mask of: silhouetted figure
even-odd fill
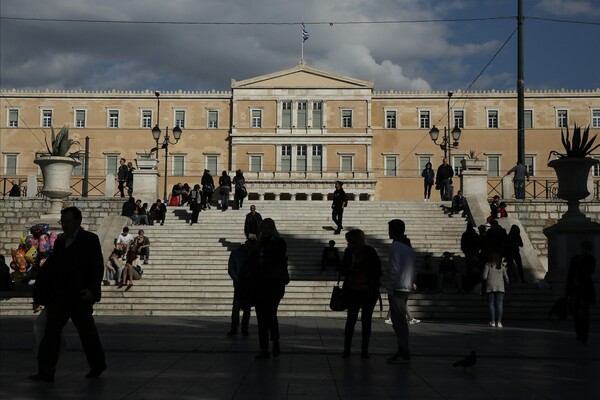
[[[21,196],[21,192],[20,188],[17,184],[13,184],[13,185],[9,192],[9,197],[19,197]]]
[[[574,322],[577,340],[586,343],[588,338],[590,313],[589,309],[590,305],[594,305],[596,301],[595,287],[592,278],[595,268],[596,260],[592,253],[592,241],[586,240],[581,243],[581,254],[573,257],[570,262],[565,289],[565,293]]]
[[[222,175],[219,179],[219,191],[221,196],[222,202],[221,201],[222,207],[222,211],[226,211],[229,206],[229,195],[231,190],[232,184],[231,179],[227,173],[227,171],[222,171]]]
[[[434,183],[435,177],[435,173],[432,168],[432,163],[428,162],[420,175],[424,178],[424,201],[429,201],[431,194],[431,189]]]
[[[258,240],[248,257],[248,262],[255,281],[254,303],[258,326],[260,351],[254,358],[259,359],[269,358],[269,338],[272,342],[272,357],[278,357],[280,353],[280,339],[277,312],[278,306],[285,293],[285,286],[290,282],[287,266],[286,243],[284,239],[280,237],[274,222],[271,218],[266,218],[260,224]]]
[[[14,284],[10,276],[10,269],[8,265],[6,265],[4,256],[0,254],[0,291],[10,291],[14,288]]]
[[[442,201],[451,200],[451,194],[452,178],[454,175],[453,167],[448,164],[448,159],[444,157],[442,164],[438,167],[436,175],[436,187],[440,192],[440,196]]]
[[[325,247],[323,250],[321,262],[322,272],[324,272],[327,267],[333,268],[334,271],[339,271],[341,263],[339,252],[335,246],[336,242],[333,240],[328,241],[328,247]]]
[[[465,199],[463,195],[461,190],[459,190],[456,195],[452,198],[452,212],[453,214],[457,214],[465,211]]]
[[[192,212],[190,221],[190,225],[193,225],[194,223],[198,223],[198,218],[201,211],[202,205],[202,192],[199,184],[195,184],[193,189],[189,195],[189,200],[190,208]]]
[[[336,224],[336,228],[333,234],[339,234],[343,228],[343,216],[344,208],[347,207],[347,203],[348,203],[346,194],[342,187],[343,183],[340,181],[335,181],[335,190],[333,194],[332,211],[332,221]]]
[[[240,322],[239,313],[243,310],[242,323],[242,334],[247,337],[249,333],[248,329],[251,312],[251,305],[244,301],[240,291],[240,279],[247,274],[247,265],[248,255],[251,251],[252,247],[252,242],[248,241],[239,247],[231,252],[228,263],[228,273],[233,282],[234,290],[234,294],[231,318],[231,328],[227,335],[229,337],[237,335],[238,329]]]
[[[438,273],[439,273],[438,278],[439,279],[438,286],[441,291],[443,291],[444,285],[444,280],[450,280],[454,282],[457,288],[459,293],[463,293],[462,284],[462,276],[456,264],[452,258],[453,254],[448,251],[444,252],[440,261]]]
[[[468,368],[475,369],[474,366],[476,363],[476,351],[471,351],[471,354],[465,358],[457,362],[453,363],[453,367],[458,367],[460,366],[464,368],[464,369]]]
[[[54,250],[38,273],[33,294],[34,303],[44,305],[47,313],[47,319],[44,336],[38,348],[38,373],[29,377],[32,381],[54,381],[55,370],[59,354],[61,331],[70,318],[77,329],[88,362],[91,369],[85,378],[97,378],[106,368],[105,358],[93,317],[93,304],[101,300],[101,286],[104,268],[101,247],[98,236],[81,228],[82,215],[80,210],[75,207],[69,207],[62,210],[60,222],[64,233],[56,239]]]
[[[243,206],[243,201],[246,196],[247,198],[248,192],[246,186],[245,179],[241,170],[242,169],[238,169],[233,179],[234,191],[234,200],[236,209],[240,210]]]
[[[256,211],[256,206],[251,204],[250,209],[250,213],[246,214],[244,225],[244,233],[247,239],[254,240],[258,237],[259,229],[260,224],[263,220],[261,214]]]
[[[525,178],[528,182],[530,180],[530,176],[529,172],[526,167],[522,161],[518,161],[516,165],[507,172],[505,176],[507,176],[514,172],[513,182],[514,186],[515,198],[518,199],[525,199]]]
[[[508,274],[510,278],[511,274],[512,276],[513,266],[516,266],[518,274],[518,278],[520,282],[525,282],[524,275],[523,265],[522,260],[520,253],[520,248],[523,247],[523,243],[522,239],[520,235],[520,228],[516,225],[512,225],[508,234],[506,238],[506,247],[505,254],[507,262]]]
[[[129,170],[126,163],[126,159],[121,157],[120,161],[120,165],[118,169],[117,175],[118,183],[118,188],[120,195],[120,197],[125,197],[124,190],[125,185],[128,177]]]
[[[353,334],[359,311],[362,310],[361,316],[362,330],[361,357],[367,358],[371,331],[372,312],[379,297],[379,292],[381,272],[381,265],[379,257],[376,251],[373,247],[366,245],[363,230],[354,229],[347,232],[345,236],[348,243],[348,246],[344,253],[340,275],[345,277],[343,287],[346,292],[348,302],[347,317],[345,326],[344,347],[342,357],[347,358],[350,354]]]
[[[487,254],[490,255],[494,253],[498,253],[502,257],[504,257],[506,248],[506,242],[507,234],[505,229],[499,225],[498,221],[494,220],[490,223],[490,228],[486,232],[484,243]]]

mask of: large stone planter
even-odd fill
[[[143,170],[156,170],[159,160],[155,158],[140,157],[135,159],[136,163],[138,169]]]
[[[43,183],[42,195],[43,194],[53,199],[57,198],[60,199],[67,197],[72,193],[70,182],[74,167],[80,165],[80,162],[70,157],[52,156],[46,156],[35,159],[34,162],[42,169]]]
[[[568,158],[564,157],[549,162],[547,165],[555,170],[558,178],[558,191],[557,196],[562,199],[567,200],[568,206],[568,211],[564,214],[563,218],[578,218],[585,217],[579,208],[579,201],[590,195],[587,184],[589,173],[591,168],[599,161],[589,157],[572,157]]]
[[[461,160],[461,166],[463,170],[484,170],[486,166],[486,161],[473,158],[466,158]]]

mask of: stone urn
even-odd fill
[[[558,191],[557,196],[562,199],[567,200],[568,206],[568,210],[563,217],[586,217],[579,209],[579,201],[590,195],[587,184],[590,169],[600,161],[587,157],[563,157],[548,162],[548,166],[555,170],[558,180]]]
[[[43,156],[34,160],[34,163],[38,165],[42,170],[43,184],[42,193],[51,199],[51,207],[49,215],[59,215],[62,207],[62,199],[68,197],[72,192],[70,183],[74,167],[80,165],[80,161],[76,160],[71,157],[63,156]]]
[[[147,170],[153,170],[157,169],[157,165],[159,161],[159,160],[155,158],[143,157],[139,157],[135,159],[136,165],[138,169]]]
[[[486,161],[484,160],[480,160],[477,158],[465,158],[461,160],[461,166],[463,170],[484,170],[486,166]]]

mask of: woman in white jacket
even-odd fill
[[[497,253],[493,253],[484,268],[482,277],[486,284],[486,292],[488,296],[489,320],[489,325],[492,327],[502,328],[503,302],[505,286],[509,281],[506,268],[506,263],[502,261],[502,256]]]

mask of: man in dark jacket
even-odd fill
[[[120,161],[120,165],[118,169],[117,177],[118,181],[118,187],[120,194],[121,197],[125,197],[124,190],[124,189],[127,179],[129,172],[129,170],[126,164],[126,159],[121,157]]]
[[[347,197],[345,192],[342,187],[343,183],[340,181],[335,181],[335,190],[333,194],[332,213],[332,221],[336,224],[336,228],[333,234],[339,234],[343,228],[342,222],[343,218],[343,213],[344,209],[347,205]]]
[[[162,203],[161,199],[157,199],[155,203],[151,207],[149,213],[149,219],[150,225],[153,225],[153,222],[157,220],[161,222],[159,224],[164,225],[167,210],[164,203]]]
[[[439,187],[441,199],[443,201],[451,200],[451,194],[450,187],[452,184],[452,178],[454,175],[453,168],[448,163],[448,159],[444,158],[442,164],[438,167],[436,175],[436,187]]]
[[[48,258],[38,274],[34,288],[33,297],[34,303],[44,305],[47,313],[47,319],[44,336],[38,348],[38,373],[29,377],[33,381],[53,382],[59,354],[61,331],[70,318],[77,329],[86,357],[91,368],[86,378],[98,378],[106,368],[104,353],[92,314],[94,303],[101,300],[101,286],[104,268],[101,247],[98,236],[81,228],[82,215],[80,210],[75,207],[69,207],[62,210],[60,222],[64,233],[57,238],[52,255]]]
[[[255,240],[257,237],[260,223],[262,222],[262,217],[260,213],[256,212],[256,208],[255,205],[251,205],[250,209],[251,211],[246,215],[244,227],[244,233],[247,239],[251,240]]]

